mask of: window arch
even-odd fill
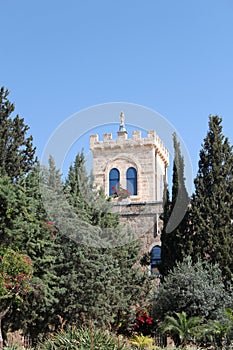
[[[132,195],[137,195],[137,172],[135,168],[133,167],[129,167],[126,173],[127,185],[127,189],[130,193]]]
[[[151,274],[159,274],[158,266],[161,264],[161,247],[157,245],[153,247],[150,254],[150,266]]]
[[[116,190],[117,189],[119,188],[120,176],[119,170],[116,168],[112,168],[109,173],[109,194],[110,196],[114,194]]]

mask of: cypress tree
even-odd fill
[[[180,143],[178,142],[176,134],[173,134],[174,154],[173,168],[172,189],[172,200],[169,199],[169,194],[168,187],[165,183],[163,213],[162,217],[163,223],[163,227],[161,237],[161,256],[162,262],[160,267],[160,271],[164,277],[169,271],[173,268],[177,261],[182,261],[182,249],[184,237],[184,230],[187,220],[187,216],[186,212],[188,207],[189,199],[185,184],[184,169],[184,160],[180,148]]]
[[[171,212],[171,203],[170,196],[168,188],[168,186],[165,182],[163,200],[163,212],[161,216],[159,217],[161,218],[163,222],[163,226],[161,234],[161,263],[159,267],[159,270],[162,275],[163,276],[167,275],[168,271],[172,268],[173,264],[172,253],[171,253],[173,249],[172,246],[173,241],[173,237],[171,233],[167,233],[166,228]]]
[[[218,115],[209,117],[209,130],[202,146],[200,153],[199,167],[195,182],[195,192],[193,196],[191,204],[190,223],[187,235],[187,244],[189,244],[186,250],[191,253],[195,262],[199,258],[206,260],[212,263],[218,263],[226,279],[230,279],[233,271],[233,253],[232,255],[233,244],[232,233],[233,229],[232,225],[233,213],[233,158],[232,147],[229,143],[228,138],[223,135],[222,130],[222,120]]]
[[[35,149],[32,143],[32,136],[27,137],[27,133],[29,128],[24,122],[24,118],[20,118],[17,114],[14,118],[10,117],[14,110],[14,105],[8,100],[9,91],[2,86],[0,89],[0,159],[0,175],[6,174],[13,180],[18,178],[20,174],[24,174],[28,172],[32,167],[34,163],[35,159]]]

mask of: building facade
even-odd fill
[[[113,138],[112,133],[105,133],[101,142],[97,134],[90,136],[90,147],[93,157],[93,173],[96,184],[104,189],[105,195],[113,197],[114,207],[114,211],[120,214],[121,221],[129,224],[140,239],[142,243],[142,252],[148,252],[154,247],[160,245],[160,239],[161,223],[159,219],[162,209],[164,185],[167,175],[167,168],[169,165],[169,153],[162,141],[154,130],[147,131],[147,137],[143,138],[140,131],[136,130],[132,132],[132,137],[128,139],[128,133],[125,126],[125,121],[124,114],[121,112],[119,129],[117,133],[117,138]]]

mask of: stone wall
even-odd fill
[[[154,130],[149,130],[146,137],[142,139],[140,130],[133,131],[132,138],[128,139],[128,134],[124,124],[124,116],[122,113],[120,117],[121,122],[116,139],[113,139],[111,133],[105,133],[101,142],[97,134],[90,136],[90,147],[93,157],[93,173],[96,184],[103,188],[107,197],[109,194],[109,174],[112,168],[117,168],[120,174],[120,185],[123,189],[127,189],[127,184],[126,173],[128,168],[132,167],[136,169],[137,175],[137,194],[123,200],[117,198],[113,199],[114,205],[113,210],[120,215],[122,224],[128,223],[142,243],[142,253],[148,252],[156,245],[160,245],[160,238],[162,223],[159,217],[162,212],[163,191],[164,181],[167,176],[166,170],[169,165],[169,153],[157,134]]]
[[[162,201],[164,177],[166,179],[166,169],[169,163],[169,154],[162,142],[159,138],[155,131],[151,130],[148,133],[147,138],[141,138],[141,134],[140,131],[134,131],[132,135],[132,139],[128,139],[128,135],[126,131],[118,132],[118,138],[114,140],[112,138],[112,134],[105,133],[103,141],[99,141],[98,135],[90,135],[90,146],[93,156],[93,172],[95,179],[97,185],[104,188],[105,194],[109,195],[109,173],[112,168],[117,168],[120,172],[120,185],[124,188],[126,188],[126,172],[129,167],[134,167],[137,171],[137,186],[138,192],[136,196],[131,196],[131,201],[139,203],[144,202]]]
[[[156,245],[161,245],[160,239],[161,233],[162,223],[159,217],[162,212],[162,202],[140,203],[127,203],[127,199],[119,203],[115,203],[113,210],[114,212],[119,214],[121,218],[121,223],[128,224],[139,239],[142,243],[142,253],[148,252]]]

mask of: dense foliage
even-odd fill
[[[191,200],[190,205],[183,219],[175,230],[170,230],[169,225],[174,222],[174,217],[179,217],[179,211],[185,209],[181,206],[187,204],[187,193],[185,188],[184,175],[184,166],[183,159],[180,152],[179,144],[174,136],[174,142],[175,156],[173,168],[173,177],[172,198],[170,201],[168,191],[165,192],[164,201],[164,208],[163,219],[164,225],[161,237],[162,245],[162,260],[161,271],[164,276],[172,269],[177,261],[182,261],[186,256],[191,255],[194,261],[201,259],[206,260],[213,264],[218,263],[226,282],[230,282],[232,278],[233,268],[233,257],[232,252],[233,246],[232,229],[233,207],[233,152],[228,140],[222,133],[222,119],[217,116],[210,116],[209,121],[209,130],[204,140],[200,154],[199,167],[197,175],[194,182],[195,190]],[[178,201],[181,205],[177,206]]]
[[[12,179],[17,179],[21,175],[27,173],[32,167],[34,163],[35,157],[35,148],[32,143],[32,136],[26,136],[29,128],[24,122],[24,118],[20,118],[17,114],[14,118],[10,117],[14,110],[14,105],[8,100],[9,91],[2,86],[0,89],[0,126],[1,124],[0,133],[0,174],[2,175],[6,174]]]
[[[110,206],[104,198],[102,192],[96,191],[92,183],[92,179],[87,176],[85,166],[85,161],[83,153],[77,155],[74,164],[70,168],[64,190],[67,201],[65,210],[59,210],[59,206],[64,207],[64,198],[62,194],[62,186],[59,173],[55,169],[53,161],[50,157],[50,166],[46,175],[46,192],[57,198],[56,205],[54,212],[51,210],[54,226],[57,227],[56,238],[57,249],[56,272],[60,277],[57,284],[58,288],[56,295],[62,302],[57,305],[56,312],[63,318],[76,323],[87,323],[91,322],[95,324],[113,327],[118,323],[122,313],[129,311],[139,298],[146,298],[148,286],[148,277],[139,267],[134,266],[137,261],[140,247],[137,241],[133,241],[125,245],[124,234],[119,224],[119,218],[110,211]],[[60,220],[57,215],[58,209],[62,219],[62,229],[68,218],[67,226],[70,231],[61,231]],[[75,220],[71,221],[69,215],[67,219],[68,205],[70,210],[77,215]],[[114,242],[114,237],[118,239],[119,247],[110,245]],[[96,235],[94,241],[90,238],[93,231]],[[84,232],[86,236],[79,237],[80,231]],[[48,179],[57,179],[52,182]],[[52,197],[50,195],[49,204]]]
[[[124,343],[118,339],[113,335],[106,332],[100,329],[82,327],[78,329],[73,327],[74,328],[70,328],[64,332],[60,332],[43,343],[39,345],[39,350],[58,350],[62,349],[79,350],[88,350],[92,349],[105,350],[125,350],[129,349]]]
[[[225,307],[232,308],[231,274],[232,266],[232,150],[227,139],[223,137],[220,117],[210,117],[210,129],[200,154],[199,170],[195,183],[195,192],[192,198],[191,208],[182,219],[188,204],[188,195],[185,187],[184,164],[179,143],[174,134],[174,151],[172,199],[166,190],[163,218],[164,224],[162,236],[162,264],[163,282],[155,294],[153,316],[140,305],[148,306],[148,296],[152,284],[147,272],[140,264],[140,245],[131,231],[120,223],[119,217],[112,213],[111,202],[105,198],[103,191],[95,188],[92,176],[87,174],[83,151],[77,155],[64,182],[51,156],[48,167],[42,167],[35,160],[35,149],[32,143],[32,137],[27,135],[29,128],[21,117],[11,117],[15,107],[8,99],[8,91],[1,87],[0,94],[0,299],[0,322],[4,331],[21,329],[23,333],[29,335],[33,346],[38,347],[38,338],[47,337],[40,349],[50,349],[75,342],[74,349],[88,349],[96,342],[97,349],[127,349],[115,337],[95,328],[97,326],[119,334],[133,330],[138,333],[134,340],[138,344],[149,341],[146,336],[155,333],[158,319],[163,320],[167,316],[185,312],[187,317],[198,316],[212,321],[211,335],[221,329],[220,345],[223,333],[232,334],[231,308],[227,319],[224,311]],[[192,254],[193,264],[191,258],[184,259],[187,254]],[[49,333],[57,334],[47,339]]]
[[[174,316],[171,316],[167,315],[165,321],[162,326],[161,329],[165,332],[169,331],[175,341],[177,346],[186,347],[187,344],[191,342],[191,343],[195,343],[196,339],[201,336],[203,330],[202,325],[201,325],[203,321],[201,317],[195,316],[190,317],[188,318],[185,311],[180,312],[182,313],[177,313],[176,312]]]
[[[8,313],[13,303],[17,303],[15,304],[18,305],[23,302],[23,296],[29,291],[32,274],[32,264],[30,259],[25,255],[19,253],[10,248],[6,248],[0,247],[0,349],[2,349],[3,343],[2,330],[1,326],[2,320]]]
[[[212,263],[218,263],[226,279],[231,281],[233,270],[233,256],[232,252],[233,248],[232,222],[233,216],[233,156],[232,147],[229,143],[228,139],[222,134],[222,119],[217,116],[211,116],[209,120],[209,130],[205,139],[200,153],[199,168],[195,182],[195,190],[191,204],[191,212],[186,237],[187,252],[191,255],[196,262],[199,257]]]
[[[0,292],[1,308],[5,308],[11,303],[12,299],[18,297],[18,300],[20,300],[20,295],[25,293],[29,291],[30,286],[30,282],[32,275],[32,264],[30,259],[26,255],[22,255],[10,248],[6,248],[0,250],[0,262],[1,260],[0,269]]]
[[[189,197],[185,186],[184,167],[184,160],[181,154],[180,143],[178,142],[176,134],[173,134],[174,152],[173,170],[172,187],[172,198],[170,199],[167,183],[165,184],[164,197],[163,213],[161,217],[163,221],[163,227],[161,235],[161,256],[162,262],[159,269],[162,275],[166,276],[171,269],[175,266],[176,262],[182,261],[183,255],[183,231],[187,224],[187,212],[189,201]]]
[[[233,296],[232,291],[227,291],[223,282],[221,271],[217,265],[212,265],[208,262],[199,260],[194,264],[189,256],[182,263],[178,263],[170,273],[165,277],[164,281],[160,286],[155,295],[154,312],[156,317],[163,320],[168,315],[172,315],[176,312],[181,312],[185,311],[188,317],[195,316],[201,316],[205,319],[219,319],[223,315],[225,307],[233,307]]]

